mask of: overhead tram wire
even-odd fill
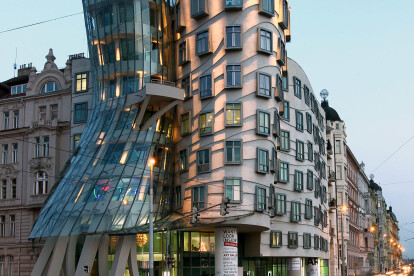
[[[71,17],[77,15],[83,14],[83,12],[77,12],[79,13],[75,13],[59,17],[42,21],[26,25],[5,30],[1,31],[0,30],[0,34],[9,32],[13,31],[30,27],[46,23],[53,21],[55,21],[66,18]]]

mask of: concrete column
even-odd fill
[[[107,276],[109,275],[108,262],[108,253],[109,241],[109,237],[106,233],[105,235],[103,235],[100,241],[98,252],[98,262],[99,272],[99,276]]]
[[[127,261],[129,260],[131,264],[130,271],[130,275],[138,275],[137,266],[132,263],[137,262],[136,257],[136,249],[135,252],[134,261],[131,261],[131,247],[136,245],[136,235],[127,235],[125,236],[120,236],[118,242],[112,266],[110,275],[113,276],[123,275],[126,268]]]
[[[288,260],[288,264],[287,275],[290,276],[301,276],[301,258],[291,258],[289,259]]]
[[[74,275],[76,266],[75,259],[76,247],[78,236],[71,236],[69,240],[68,247],[67,245],[66,252],[65,261],[64,265],[65,269],[64,270],[66,273],[66,275]]]
[[[59,238],[56,243],[54,248],[52,257],[50,265],[48,271],[48,276],[53,276],[60,275],[60,273],[62,269],[67,246],[69,239],[69,237],[65,236],[67,237],[59,237]]]
[[[305,275],[308,276],[317,276],[321,274],[318,272],[319,268],[318,258],[306,258],[305,261]]]
[[[101,235],[89,235],[91,236],[86,236],[86,238],[78,264],[75,274],[75,276],[89,276],[94,261],[101,237]]]
[[[32,271],[31,276],[36,276],[43,275],[43,271],[44,272],[57,240],[57,237],[48,237],[46,241],[45,245],[44,245],[40,255]]]
[[[238,276],[238,245],[237,228],[229,227],[225,228],[216,228],[215,231],[215,276],[221,276],[225,275],[228,276]]]

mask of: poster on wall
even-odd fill
[[[237,228],[220,228],[216,230],[216,275],[231,276],[238,276],[238,247]]]

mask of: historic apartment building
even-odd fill
[[[82,133],[86,120],[87,113],[78,110],[76,100],[72,109],[72,86],[75,93],[79,87],[79,83],[72,83],[72,78],[76,79],[76,71],[72,77],[72,65],[88,59],[68,60],[64,69],[58,69],[52,49],[46,57],[46,62],[43,69],[39,73],[35,67],[24,65],[19,69],[17,76],[0,84],[0,117],[0,143],[1,147],[0,170],[1,189],[0,194],[0,275],[30,275],[44,243],[44,239],[29,240],[29,235],[44,203],[71,153],[71,146],[75,140],[71,139],[73,126],[77,126],[77,133]],[[83,92],[87,92],[85,86],[82,82]]]

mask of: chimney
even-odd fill
[[[30,71],[32,67],[32,63],[30,63],[21,65],[20,66],[18,70],[18,77],[23,76],[28,76],[30,73]]]

